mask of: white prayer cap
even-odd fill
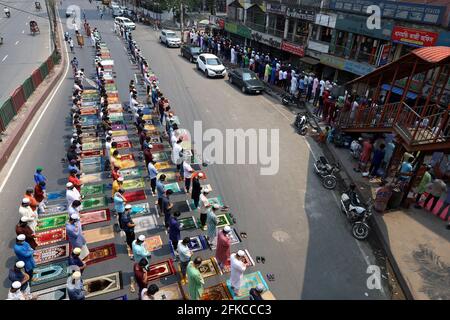
[[[144,235],[140,235],[138,238],[138,240],[142,242],[145,241],[145,236]]]
[[[77,280],[81,278],[81,273],[79,271],[75,271],[74,273],[73,271],[72,278],[73,279]]]
[[[231,230],[230,226],[225,226],[223,230],[224,232],[229,233]]]
[[[81,254],[81,248],[77,247],[75,248],[74,248],[72,252],[73,252],[73,254],[77,255]]]
[[[220,209],[220,206],[218,204],[214,204],[213,207],[215,209]]]
[[[114,133],[110,130],[106,133],[108,133],[108,135],[112,135]]]
[[[263,292],[265,289],[264,285],[263,284],[259,284],[256,286],[256,290],[259,292]]]
[[[77,133],[73,133],[72,137],[73,136],[74,137],[78,137],[78,134]]]
[[[198,175],[199,178],[203,178],[204,175],[201,171]]]
[[[123,180],[125,179],[121,176],[119,176],[117,180],[121,182],[125,181]]]
[[[245,252],[243,250],[239,250],[237,253],[238,256],[241,257],[245,256]]]
[[[24,268],[25,264],[24,261],[17,261],[15,265],[16,267],[20,269],[23,268]]]
[[[133,207],[129,204],[127,204],[126,206],[125,204],[125,209],[130,209]]]
[[[67,183],[66,184],[66,188],[72,188],[73,187],[73,183],[69,182]]]
[[[30,221],[28,217],[22,216],[24,217],[21,217],[20,221],[22,222],[26,222]]]
[[[20,234],[15,238],[20,241],[24,241],[26,238],[27,237],[23,234]]]
[[[18,281],[14,281],[12,284],[12,288],[17,289],[18,289],[22,286],[21,282]]]
[[[153,147],[152,143],[151,145],[150,143],[148,146],[149,149],[152,149]]]
[[[79,215],[75,213],[73,214],[69,217],[73,220],[79,220]]]
[[[27,198],[23,198],[22,201],[23,204],[29,204],[30,202],[31,201]]]

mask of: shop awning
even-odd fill
[[[398,95],[402,96],[404,91],[404,89],[399,87],[394,86],[392,90],[392,92]],[[417,94],[409,91],[406,96],[409,99],[413,99],[413,100],[417,98]],[[388,84],[383,84],[381,88],[382,90],[389,91],[390,87],[390,85]]]
[[[318,65],[316,64],[320,63],[320,60],[310,57],[306,57],[308,56],[300,58],[300,62],[301,61],[308,64],[313,65]]]
[[[234,1],[227,6],[230,7],[240,8],[244,9],[244,7],[243,3],[240,2],[242,1],[236,0]]]

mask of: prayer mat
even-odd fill
[[[65,213],[63,214],[50,216],[48,217],[39,218],[39,223],[36,227],[36,231],[38,232],[47,230],[52,229],[63,227],[65,226],[67,221],[68,221],[68,215],[69,214]]]
[[[120,165],[121,169],[127,169],[137,167],[137,162],[133,160],[120,160]]]
[[[83,165],[81,166],[81,170],[86,174],[90,174],[100,172],[104,171],[103,170],[103,165],[101,164],[89,164],[87,165]]]
[[[114,98],[114,97],[118,98],[119,96],[117,91],[115,90],[113,91],[111,91],[107,93],[108,98]]]
[[[130,140],[129,139],[127,135],[123,135],[125,136],[113,136],[111,140],[113,142],[117,142],[117,143],[121,142],[125,142]]]
[[[153,281],[158,279],[165,278],[176,273],[176,271],[174,267],[172,259],[167,260],[163,261],[153,264],[151,264],[147,273],[147,282]]]
[[[99,276],[92,278],[84,280],[85,298],[89,298],[103,294],[120,290],[122,287],[121,271],[118,271],[113,273]]]
[[[204,289],[204,291],[201,300],[229,300],[233,299],[225,283],[220,283],[218,284]]]
[[[51,262],[57,260],[63,259],[68,257],[70,253],[69,250],[69,243],[64,243],[66,244],[62,244],[49,247],[40,249],[36,249],[33,254],[35,262],[38,265]]]
[[[38,291],[34,292],[32,293],[37,296],[37,300],[69,300],[68,294],[67,291],[67,286],[64,282],[64,284],[57,286]]]
[[[249,293],[250,289],[255,288],[258,286],[256,285],[262,284],[265,288],[265,290],[269,290],[269,288],[267,284],[259,271],[253,273],[247,274],[244,275],[240,289],[240,294],[237,296],[234,292],[234,290],[232,290],[230,280],[226,280],[227,286],[231,295],[234,300],[239,300],[246,299],[249,297]]]
[[[231,232],[229,232],[230,245],[233,245],[241,242],[241,240],[236,231],[234,228],[231,228]],[[215,250],[217,245],[210,242],[208,242],[211,249],[211,250]],[[223,228],[218,228],[217,231],[217,233],[221,232]]]
[[[95,89],[86,89],[84,90],[83,91],[83,95],[88,94],[97,94],[97,90]]]
[[[157,228],[158,224],[156,217],[156,215],[146,215],[142,216],[134,217],[132,219],[134,224],[136,225],[134,229],[135,234],[140,233],[149,230]]]
[[[88,101],[84,101],[81,103],[81,107],[82,109],[86,107],[87,108],[89,108],[97,105],[97,101],[93,100],[95,101],[91,101],[87,100]]]
[[[116,104],[120,102],[118,97],[109,97],[107,98],[108,104]]]
[[[142,109],[141,109],[144,115],[150,115],[152,112],[153,111],[149,108],[144,108]]]
[[[182,231],[192,229],[197,229],[198,227],[195,217],[191,216],[192,217],[179,218],[178,220],[180,224],[181,228],[180,228]]]
[[[126,300],[124,301],[128,300],[127,295],[123,295],[112,299],[109,300]]]
[[[96,116],[88,115],[86,116],[81,116],[80,119],[80,123],[84,126],[90,126],[95,125],[99,123],[99,121]]]
[[[161,174],[163,174],[167,177],[166,178],[165,182],[174,182],[178,181],[177,176],[178,175],[174,172],[165,172],[163,173],[159,173],[157,176],[158,180]]]
[[[91,210],[91,209],[107,207],[108,206],[106,197],[102,196],[103,197],[95,197],[87,199],[82,200],[82,203],[81,210]]]
[[[155,124],[154,120],[144,120],[144,126],[145,124],[150,125],[155,125]]]
[[[143,120],[150,120],[154,117],[150,114],[143,115]]]
[[[174,194],[175,193],[181,193],[181,189],[179,185],[177,185],[179,184],[175,182],[173,183],[169,183],[164,185],[166,191],[167,190],[172,190]]]
[[[101,150],[103,148],[102,143],[98,142],[95,142],[91,143],[83,143],[82,146],[83,151]]]
[[[109,209],[101,209],[103,210],[98,210],[81,212],[80,215],[80,221],[82,225],[86,225],[99,222],[108,221],[110,220],[110,213]]]
[[[121,142],[117,142],[117,149],[128,149],[132,148],[132,143],[129,141],[119,141]]]
[[[123,169],[119,170],[120,174],[125,178],[132,178],[141,177],[143,176],[143,172],[141,168],[132,168],[128,169]]]
[[[245,254],[243,258],[245,259],[244,264],[245,264],[247,268],[255,265],[254,261],[247,250],[245,250],[247,249],[243,250]],[[221,274],[228,273],[230,272],[231,268],[231,266],[229,265],[222,268],[220,268],[218,263],[215,257],[213,257],[214,261],[220,270]],[[237,251],[235,252],[231,252],[233,253],[237,253]]]
[[[161,137],[157,136],[150,136],[150,142],[151,144],[155,144],[162,143],[162,141]]]
[[[93,137],[97,137],[98,135],[96,131],[86,131],[86,130],[81,134],[81,138]]]
[[[139,215],[144,215],[149,214],[151,213],[149,204],[147,203],[142,203],[133,205],[132,206],[130,215],[132,216]]]
[[[109,174],[107,173],[94,173],[92,174],[87,174],[83,175],[80,179],[82,184],[97,183],[101,182],[106,179],[110,178]]]
[[[232,219],[228,213],[224,213],[226,214],[222,214],[216,215],[218,221],[217,226],[218,228],[228,226],[233,224]]]
[[[153,144],[152,152],[154,152],[163,151],[165,148],[166,147],[162,144]]]
[[[163,152],[156,152],[158,153],[153,153],[153,158],[156,162],[165,161],[169,160],[169,155],[168,157],[167,153]]]
[[[116,256],[115,244],[111,243],[105,245],[89,249],[90,252],[85,262],[88,265],[94,264],[103,261],[115,258]]]
[[[124,119],[123,114],[124,113],[117,112],[115,113],[109,113],[109,117],[111,121],[123,120]]]
[[[157,127],[153,125],[144,125],[144,129],[148,131],[153,131],[157,130]]]
[[[209,277],[217,275],[219,273],[218,268],[213,260],[213,258],[209,258],[209,259],[202,260],[202,262],[198,269],[200,273],[204,279]]]
[[[166,170],[174,168],[174,166],[168,161],[164,161],[162,162],[158,162],[155,164],[155,168],[158,170]]]
[[[41,216],[46,216],[58,214],[62,213],[67,212],[68,207],[67,204],[61,203],[57,204],[49,205],[48,204],[43,215],[42,213]]]
[[[85,131],[93,131],[97,130],[97,124],[92,124],[90,125],[82,125],[82,130]]]
[[[144,245],[147,250],[150,251],[155,251],[161,249],[163,244],[161,237],[162,236],[157,235],[155,236],[149,237],[144,241]]]
[[[98,185],[83,185],[81,188],[81,195],[87,197],[95,195],[104,194],[105,192],[105,185],[101,184],[96,184]]]
[[[111,126],[112,130],[113,131],[117,131],[126,130],[127,128],[127,126],[122,124],[116,124]]]
[[[96,157],[100,157],[105,155],[105,153],[104,149],[100,150],[96,150],[82,151],[81,154],[81,158]]]
[[[129,191],[124,193],[124,196],[127,201],[128,202],[132,202],[144,200],[147,198],[144,190],[138,190],[134,191]]]
[[[95,229],[87,230],[83,230],[83,234],[87,243],[93,243],[102,241],[114,238],[115,234],[114,233],[114,229],[112,225],[107,226]]]
[[[66,240],[66,228],[64,227],[60,227],[62,228],[58,228],[45,231],[36,233],[36,237],[35,240],[39,247],[55,243]]]
[[[98,108],[81,108],[80,111],[81,115],[96,115],[98,110],[96,109]]]
[[[145,187],[145,183],[143,178],[138,178],[140,179],[136,179],[124,180],[122,187],[124,190],[137,189],[144,189]]]
[[[185,298],[182,288],[178,282],[162,287],[160,287],[158,292],[154,295],[155,300],[184,300]]]
[[[179,211],[183,213],[184,212],[188,212],[190,211],[188,206],[186,202],[187,201],[179,201],[175,202],[171,202],[173,203],[173,209],[172,207],[171,212]]]
[[[44,265],[39,266],[33,269],[33,277],[30,283],[31,286],[38,285],[48,282],[68,277],[67,271],[68,263],[67,261],[61,261],[63,262],[58,262],[50,264]]]
[[[64,190],[62,191],[49,192],[47,195],[47,200],[50,201],[54,201],[61,200],[66,198],[66,191]]]
[[[219,196],[220,197],[208,198],[209,203],[211,203],[211,205],[217,204],[221,207],[225,206],[224,205],[222,201],[222,198]]]
[[[101,143],[102,140],[98,137],[85,137],[87,138],[83,138],[82,141],[84,143]]]
[[[189,249],[194,252],[203,250],[207,248],[207,242],[206,237],[202,235],[197,235],[199,236],[190,237],[190,241],[188,245]]]
[[[116,136],[124,136],[128,135],[128,134],[127,130],[115,130],[117,131],[112,131],[112,135],[113,137]]]
[[[129,160],[135,160],[135,158],[133,154],[124,154],[120,156],[120,160],[122,161]]]

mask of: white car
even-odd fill
[[[165,44],[168,47],[180,47],[181,45],[181,40],[174,31],[168,30],[161,30],[161,33],[159,38],[161,43]]]
[[[121,26],[125,28],[132,29],[130,30],[135,30],[136,26],[134,22],[133,22],[129,19],[125,17],[116,17],[115,20],[115,25],[116,23],[119,27]]]
[[[200,54],[197,59],[197,69],[201,71],[208,77],[225,77],[227,73],[225,66],[222,63],[220,59],[216,56],[212,54],[206,53],[202,54]]]

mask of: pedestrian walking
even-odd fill
[[[230,249],[231,241],[229,237],[229,233],[231,232],[231,228],[229,226],[225,226],[219,233],[217,237],[217,241],[216,252],[215,256],[217,261],[221,269],[230,265]]]
[[[419,202],[423,194],[425,193],[428,186],[431,183],[432,179],[431,173],[432,167],[428,165],[427,166],[423,176],[418,186],[416,191],[417,193],[416,199],[414,207],[417,209],[421,209],[422,208],[419,204]]]
[[[114,198],[114,196],[121,188],[122,190],[123,185],[124,177],[120,176],[117,178],[118,179],[113,181],[112,186],[111,197]]]
[[[71,53],[74,53],[74,42],[72,38],[70,37],[68,42],[69,44],[69,48],[70,46]]]
[[[39,203],[38,208],[38,215],[45,213],[46,205],[45,203],[46,199],[46,195],[45,188],[46,184],[44,181],[40,181],[38,185],[37,183],[34,189],[34,196],[36,200]]]
[[[69,217],[73,214],[80,214],[81,206],[81,201],[77,200],[76,200],[72,202],[71,206],[69,206],[67,212]]]
[[[32,298],[30,297],[25,295],[21,290],[21,282],[17,281],[16,281],[12,283],[7,296],[7,300],[29,300]]]
[[[78,271],[74,271],[68,278],[66,284],[69,300],[85,300],[85,292],[83,283],[81,277],[81,273]]]
[[[66,225],[66,232],[69,243],[72,248],[81,248],[80,259],[83,260],[89,256],[89,250],[86,244],[86,241],[84,237],[82,232],[82,228],[79,215],[73,214],[69,217],[69,221]]]
[[[36,171],[34,175],[34,180],[36,184],[39,184],[41,181],[46,182],[47,182],[47,178],[42,174],[43,168],[44,167],[39,166],[37,168],[36,166]]]
[[[31,247],[25,240],[26,240],[26,236],[23,234],[19,234],[16,238],[16,243],[14,246],[14,251],[18,260],[24,262],[25,264],[24,269],[25,267],[25,271],[32,280],[33,274],[33,270],[36,266],[33,254],[34,254],[34,250]]]
[[[188,288],[190,300],[199,300],[203,294],[204,288],[204,280],[198,268],[202,265],[202,259],[199,257],[195,257],[194,261],[190,261],[187,267],[187,274]]]
[[[137,239],[133,241],[132,246],[132,250],[135,261],[140,261],[144,259],[147,263],[145,267],[147,270],[150,263],[151,256],[151,252],[147,250],[146,246],[145,245],[145,239],[146,239],[144,235],[140,235]]]
[[[236,253],[231,255],[230,259],[231,261],[231,268],[230,279],[231,287],[235,294],[239,296],[241,294],[240,290],[242,283],[244,273],[246,270],[246,266],[244,262],[245,260],[244,261],[245,252],[242,250],[240,250]]]
[[[34,190],[35,189],[29,188],[28,188],[25,193],[23,198],[26,198],[30,200],[29,205],[33,212],[37,213],[38,203],[33,194]]]
[[[28,224],[28,222],[29,218],[24,216],[22,217],[21,217],[19,222],[16,226],[16,235],[24,234],[26,237],[25,241],[28,243],[33,250],[37,248],[37,244],[35,240],[35,234]]]
[[[185,281],[186,279],[186,273],[187,267],[190,261],[193,254],[189,247],[190,239],[189,237],[185,237],[184,239],[179,241],[178,244],[177,248],[180,265],[181,272],[182,276],[182,280]]]
[[[427,208],[429,202],[431,201],[430,213],[431,211],[432,213],[434,209],[440,198],[441,197],[447,193],[447,187],[444,181],[440,179],[436,179],[431,183],[430,183],[427,187],[428,196],[426,198],[424,202],[424,208]]]

